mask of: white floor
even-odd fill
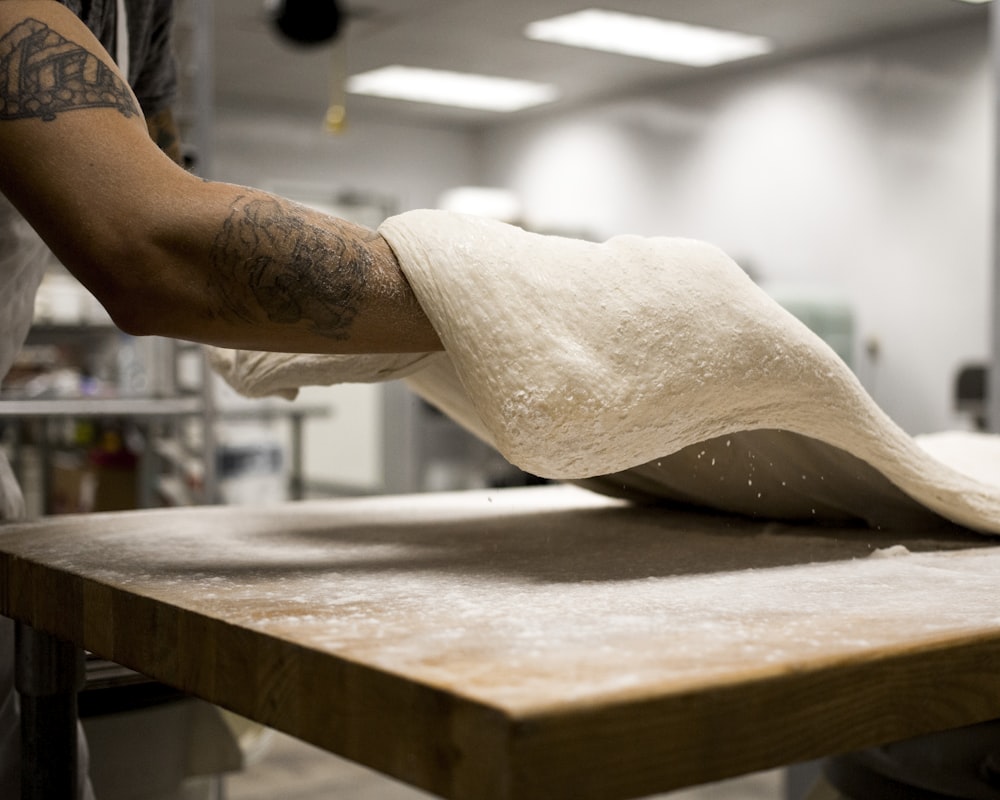
[[[304,800],[431,800],[432,796],[411,788],[289,737],[274,733],[271,737],[268,747],[244,772],[225,778],[225,800]],[[783,800],[782,772],[772,771],[694,789],[682,790],[657,797],[673,800]]]

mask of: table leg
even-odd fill
[[[84,653],[74,645],[19,622],[16,631],[16,654],[15,681],[20,697],[21,719],[21,800],[42,800],[46,798],[77,798],[79,793],[77,692],[82,687],[84,675]]]
[[[289,417],[291,425],[290,437],[291,441],[290,497],[291,500],[304,500],[305,490],[303,459],[303,414],[293,413]]]

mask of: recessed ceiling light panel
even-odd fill
[[[497,112],[511,112],[554,101],[559,96],[555,87],[546,84],[459,72],[393,65],[348,77],[346,88],[348,92],[379,97]]]
[[[598,9],[587,9],[561,16],[529,23],[524,34],[532,39],[691,66],[704,67],[764,54],[773,50],[773,43],[764,37],[671,21],[663,19]]]

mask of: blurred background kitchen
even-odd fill
[[[996,46],[991,45],[990,5],[956,0],[756,0],[602,0],[599,8],[569,0],[351,0],[301,4],[256,0],[178,0],[175,37],[183,78],[177,112],[191,169],[204,177],[261,187],[375,228],[388,215],[423,206],[490,215],[535,230],[599,240],[621,233],[703,238],[724,248],[769,292],[831,343],[886,412],[909,433],[987,427],[989,364],[996,359],[994,236]],[[296,401],[241,399],[207,373],[199,349],[163,339],[134,339],[115,330],[102,308],[55,262],[37,297],[35,329],[0,398],[0,434],[35,515],[198,503],[256,504],[303,498],[516,485],[535,482],[396,384],[305,388]]]
[[[994,87],[987,5],[945,0],[790,2],[608,2],[604,12],[633,16],[589,19],[569,0],[526,0],[497,4],[467,0],[365,0],[313,5],[320,17],[301,32],[275,24],[283,3],[244,0],[180,1],[175,39],[184,77],[178,115],[192,168],[205,177],[262,187],[375,227],[387,215],[418,207],[443,207],[500,217],[532,229],[599,240],[621,232],[703,238],[725,248],[763,286],[832,343],[891,417],[912,434],[984,424],[977,403],[991,351]],[[269,502],[289,497],[458,488],[528,481],[396,385],[306,389],[297,402],[246,403],[202,376],[197,352],[169,342],[129,339],[111,328],[104,311],[55,264],[38,297],[36,332],[5,387],[5,400],[34,402],[36,409],[0,406],[3,436],[37,512],[125,505],[194,502]],[[681,54],[641,50],[676,42],[671,29],[619,30],[620,25],[677,22],[751,35],[714,45],[701,38],[678,42]],[[631,56],[561,43],[559,39],[623,35]],[[44,407],[39,400],[116,399],[116,406]],[[453,75],[515,81],[509,85],[465,86]],[[431,92],[458,88],[467,95],[435,97]]]

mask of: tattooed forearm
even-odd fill
[[[316,333],[335,340],[348,339],[351,325],[358,312],[371,264],[371,257],[363,242],[357,242],[311,220],[308,210],[277,198],[265,196],[242,196],[232,203],[230,214],[216,238],[212,250],[215,289],[228,305],[222,314],[252,323],[259,321],[262,312],[271,322],[289,324],[304,322]]]
[[[81,46],[67,40],[38,20],[28,18],[0,38],[0,121],[35,117],[50,122],[63,112],[74,109],[104,107],[113,108],[128,117],[141,114],[133,96],[121,78],[98,57]]]

